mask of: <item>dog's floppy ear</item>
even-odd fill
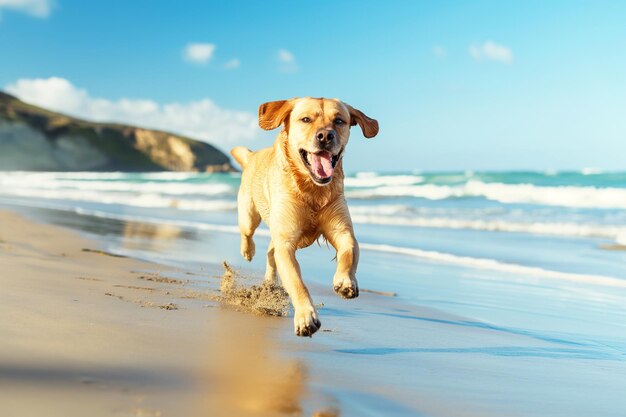
[[[264,103],[259,108],[259,126],[266,130],[272,130],[280,126],[287,118],[293,107],[291,100],[280,100]]]
[[[351,117],[350,124],[352,126],[359,125],[363,133],[366,138],[371,138],[377,135],[379,130],[379,126],[377,120],[371,118],[367,116],[362,112],[360,110],[356,109],[349,105],[347,105]]]

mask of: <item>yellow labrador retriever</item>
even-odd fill
[[[310,245],[322,235],[337,250],[337,267],[333,280],[334,292],[347,299],[358,297],[356,274],[359,252],[344,194],[342,160],[350,133],[350,127],[358,124],[366,138],[374,137],[378,132],[378,122],[368,117],[360,111],[336,99],[312,98],[295,98],[262,104],[259,109],[259,125],[267,131],[283,126],[273,146],[254,152],[242,147],[233,148],[231,153],[243,169],[238,198],[238,219],[241,236],[241,255],[250,262],[256,252],[252,237],[262,218],[269,227],[271,238],[267,255],[266,281],[275,281],[277,272],[293,304],[295,333],[299,336],[310,336],[320,328],[321,324],[307,288],[303,282],[299,265],[295,256],[296,250]]]

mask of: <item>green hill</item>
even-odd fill
[[[0,91],[0,170],[69,171],[195,171],[223,172],[234,170],[229,157],[212,145],[170,133],[119,124],[89,122],[28,104],[10,95]]]

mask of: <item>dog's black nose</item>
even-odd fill
[[[316,137],[321,144],[326,144],[333,141],[334,140],[336,136],[336,132],[334,130],[330,129],[321,129],[316,132]]]

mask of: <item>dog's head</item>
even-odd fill
[[[372,138],[378,133],[378,122],[370,118],[360,111],[336,99],[314,98],[295,98],[288,100],[275,101],[262,104],[259,109],[259,126],[266,130],[271,130],[283,125],[287,135],[289,155],[294,162],[296,169],[309,176],[315,184],[322,186],[331,182],[337,164],[342,156],[349,139],[351,126],[359,125],[365,137]]]

